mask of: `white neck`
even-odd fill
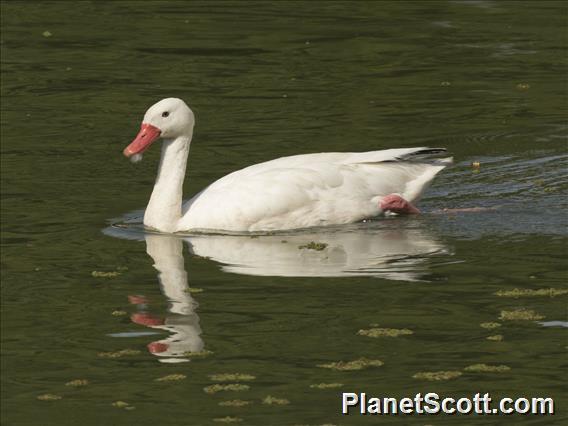
[[[175,139],[163,139],[161,158],[157,177],[152,194],[144,215],[144,225],[158,230],[164,232],[175,232],[179,221],[181,217],[183,190],[183,184],[191,139],[191,135],[180,136]]]

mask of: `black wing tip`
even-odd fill
[[[427,157],[436,156],[440,154],[447,154],[447,148],[432,148],[426,147],[424,148],[418,148],[414,151],[397,157],[394,161],[411,161],[415,159],[423,158]]]
[[[446,153],[448,149],[444,148],[423,148],[425,149],[420,149],[416,151],[409,154],[407,155],[416,155],[431,154],[435,154]]]

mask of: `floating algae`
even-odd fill
[[[97,354],[99,357],[104,358],[121,358],[121,357],[138,355],[142,352],[140,350],[128,349],[118,350],[120,351],[110,352],[101,352]]]
[[[440,381],[454,379],[460,377],[463,373],[459,371],[435,371],[433,372],[419,372],[411,376],[416,379],[426,380],[431,381]]]
[[[222,391],[245,391],[250,389],[250,386],[242,384],[236,383],[230,384],[218,384],[210,385],[204,388],[204,391],[209,394],[215,394]]]
[[[481,327],[485,329],[494,329],[502,326],[500,325],[502,324],[495,322],[483,322],[485,323],[481,323],[480,326]]]
[[[326,368],[339,371],[350,371],[361,370],[370,367],[378,367],[384,364],[381,360],[373,360],[365,358],[361,358],[356,360],[350,361],[343,361],[333,362],[325,364],[316,365],[321,368]]]
[[[98,271],[92,271],[91,274],[93,277],[102,278],[113,278],[120,275],[122,273],[115,271],[110,272]]]
[[[508,311],[506,310],[502,310],[499,317],[502,320],[539,320],[544,318],[544,316],[539,314],[532,310],[523,308]]]
[[[370,337],[374,338],[385,337],[398,337],[404,335],[409,335],[413,334],[413,331],[406,329],[381,328],[380,328],[373,328],[369,329],[360,329],[357,333],[358,335]]]
[[[223,382],[228,381],[234,382],[245,381],[251,381],[256,379],[256,377],[252,375],[248,374],[238,373],[225,373],[221,374],[214,374],[209,376],[210,380],[217,381]]]
[[[497,335],[492,335],[487,337],[486,339],[492,341],[497,341],[499,342],[504,340],[504,336],[499,334]]]
[[[523,297],[537,297],[541,296],[552,297],[568,294],[568,289],[547,288],[532,290],[534,289],[521,289],[515,288],[512,290],[500,290],[493,294],[502,297],[512,297],[516,298]]]
[[[111,313],[112,316],[126,316],[128,313],[126,311],[122,310],[116,310]]]
[[[203,293],[201,292],[205,291],[201,288],[188,288],[184,291],[191,294]]]
[[[71,381],[70,381],[65,384],[67,386],[76,387],[87,386],[89,383],[89,381],[85,379],[76,379]]]
[[[227,416],[226,417],[220,418],[214,418],[213,420],[214,422],[225,423],[236,423],[241,422],[244,420],[242,418]]]
[[[511,369],[511,368],[505,365],[497,365],[477,364],[473,364],[475,365],[471,365],[464,368],[464,371],[471,372],[481,372],[500,373],[508,371],[512,370]]]
[[[345,386],[341,383],[320,383],[318,384],[312,384],[311,383],[310,388],[319,389],[330,389],[339,388]]]
[[[186,357],[195,358],[206,357],[213,354],[213,352],[208,350],[203,350],[201,351],[191,352],[189,351],[184,353],[183,356]]]
[[[319,251],[323,251],[328,245],[329,244],[323,243],[319,243],[312,241],[310,243],[298,246],[299,249],[306,249]]]
[[[291,402],[288,400],[283,398],[279,398],[268,395],[262,401],[263,404],[268,405],[287,405]]]
[[[48,394],[44,394],[37,396],[37,399],[43,401],[50,401],[59,400],[63,398],[62,396],[54,394],[52,394],[46,393]]]
[[[168,375],[155,379],[155,381],[163,382],[178,381],[186,379],[187,376],[183,374],[171,374],[169,375]]]
[[[135,408],[135,407],[124,401],[120,401],[120,400],[112,403],[112,407],[113,405],[114,407],[128,410],[134,410]]]
[[[252,401],[236,399],[234,400],[221,401],[218,405],[222,406],[237,407],[241,407],[246,406],[252,404]]]

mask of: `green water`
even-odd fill
[[[244,425],[411,423],[415,424],[502,423],[561,424],[567,420],[566,295],[513,298],[494,294],[506,290],[566,289],[567,101],[567,5],[563,2],[497,2],[493,1],[399,2],[80,2],[2,2],[1,162],[2,180],[2,423],[8,425],[208,425],[229,415]],[[198,117],[185,188],[188,197],[215,179],[244,166],[284,155],[325,151],[356,151],[429,145],[447,147],[455,157],[456,165],[440,174],[420,204],[424,214],[417,218],[393,218],[341,228],[265,237],[185,236],[178,238],[145,234],[138,224],[109,228],[112,218],[125,223],[147,204],[160,151],[154,147],[137,166],[122,158],[121,151],[133,138],[146,108],[167,95],[186,99]],[[408,416],[381,418],[340,415],[341,391],[400,397],[428,391],[456,397],[489,391],[493,397],[546,396],[556,398],[555,416]],[[238,373],[256,376],[248,390],[205,393],[204,388],[214,383],[211,374]],[[333,371],[317,365],[362,357],[384,361],[384,365],[357,371]],[[461,377],[433,383],[411,377],[417,373],[442,370],[461,371]],[[412,335],[372,338],[356,332],[374,327],[412,330]],[[471,373],[463,368],[478,363],[511,367],[503,373]],[[532,320],[500,320],[501,311],[533,310]],[[481,212],[442,214],[440,208],[487,207]],[[312,241],[328,244],[322,251],[297,248]],[[253,402],[243,407],[219,406],[232,398]],[[342,388],[320,390],[309,385],[342,382]],[[263,404],[266,396],[289,400],[289,405]],[[186,375],[182,381],[155,381],[170,374]],[[103,354],[127,349],[133,352],[113,359]],[[65,385],[76,378],[89,381],[85,387]],[[213,352],[202,358],[183,354],[204,350]],[[37,399],[46,393],[63,397],[52,401]],[[480,323],[499,322],[501,327],[487,330]],[[131,409],[111,405],[124,400]]]

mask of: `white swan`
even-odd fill
[[[125,148],[124,155],[138,162],[144,152],[158,137],[163,139],[161,158],[157,179],[144,216],[144,225],[162,232],[200,230],[242,232],[282,230],[351,223],[380,215],[387,211],[398,213],[418,213],[417,209],[412,205],[439,171],[451,162],[451,158],[431,159],[435,155],[446,151],[441,148],[410,148],[354,153],[320,153],[285,157],[254,165],[232,173],[216,181],[182,205],[182,190],[189,150],[195,121],[193,112],[181,99],[166,98],[151,106],[144,116],[140,131],[132,143]]]

